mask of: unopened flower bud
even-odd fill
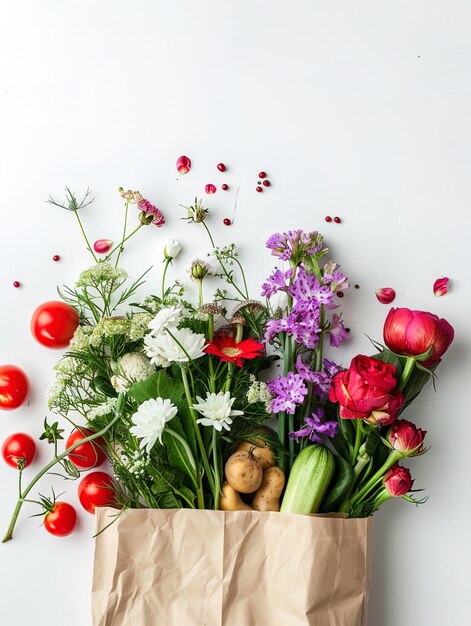
[[[407,494],[411,490],[413,483],[410,472],[407,468],[400,466],[396,464],[389,470],[384,479],[384,485],[389,494],[394,497],[401,497]]]
[[[406,457],[416,456],[425,452],[423,444],[426,433],[426,431],[418,428],[412,423],[406,420],[397,420],[392,426],[387,436],[387,438],[392,448]]]
[[[93,246],[94,250],[94,251],[98,253],[99,254],[104,254],[108,253],[111,249],[113,245],[113,241],[111,240],[105,239],[96,240]]]
[[[164,245],[164,255],[166,259],[171,260],[177,257],[180,252],[182,248],[181,244],[176,240],[172,239],[168,239]]]

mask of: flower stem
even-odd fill
[[[115,265],[115,268],[117,268],[120,257],[124,249],[122,244],[124,243],[126,236],[127,225],[128,211],[130,201],[131,200],[127,199],[125,207],[125,214],[123,230],[122,241],[121,246],[120,244],[119,249]]]
[[[403,390],[409,379],[413,371],[415,366],[416,358],[410,355],[407,359],[406,363],[402,372],[401,378],[397,387],[401,390]]]
[[[171,259],[170,258],[166,258],[165,260],[163,273],[161,286],[162,294],[162,302],[164,302],[165,298],[165,285],[166,275],[168,268],[169,264],[171,263]]]
[[[79,215],[77,210],[74,210],[74,212],[78,221],[78,223],[85,241],[87,246],[87,248],[93,257],[95,262],[98,263],[98,259],[93,250],[88,239],[83,226]]]
[[[212,492],[214,492],[214,481],[211,473],[211,469],[209,463],[199,427],[197,423],[197,416],[195,411],[193,408],[193,401],[189,387],[187,374],[184,366],[181,366],[182,379],[185,391],[186,398],[190,413],[193,419],[195,434],[202,458],[204,469]]]
[[[213,428],[212,442],[213,452],[214,474],[215,483],[214,488],[214,509],[217,510],[219,509],[220,483],[220,478],[218,458],[217,433],[216,429]]]
[[[121,416],[125,396],[122,392],[119,396],[114,417],[110,423],[100,431],[89,436],[79,440],[73,445],[67,449],[61,454],[57,456],[38,473],[21,493],[14,510],[7,532],[4,537],[1,543],[5,543],[13,538],[13,533],[17,520],[19,514],[26,497],[39,480],[55,465],[61,461],[71,453],[76,448],[105,434],[111,427]]]
[[[376,485],[380,481],[382,480],[384,475],[397,461],[401,459],[403,455],[397,451],[393,451],[389,456],[381,468],[377,471],[357,494],[352,498],[351,503],[352,505],[356,503],[369,493]]]
[[[363,434],[363,427],[360,419],[355,419],[354,422],[356,433],[354,446],[352,454],[351,461],[352,466],[356,465],[358,454],[362,442]]]
[[[143,227],[143,224],[141,223],[128,235],[118,244],[109,252],[105,258],[105,261],[108,261],[115,251],[120,249],[126,241],[127,241]],[[99,261],[96,258],[97,262]]]

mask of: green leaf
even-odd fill
[[[368,435],[365,444],[365,451],[367,455],[371,457],[374,455],[377,448],[381,441],[380,437],[379,437],[378,433],[372,430]]]
[[[417,397],[425,386],[433,377],[434,368],[427,369],[417,363],[403,391],[405,402],[401,412]]]
[[[195,487],[197,487],[197,470],[195,461],[189,445],[181,435],[172,429],[166,429],[163,434],[163,441],[166,448],[168,461],[171,467],[185,474],[192,482]],[[174,419],[171,423],[173,424]]]
[[[352,485],[354,478],[354,470],[349,461],[339,456],[335,456],[335,472],[330,484],[330,487],[322,502],[320,509],[320,513],[329,512],[337,510],[340,504],[348,493]]]
[[[166,492],[159,498],[159,502],[160,508],[173,509],[182,508],[182,504],[180,500],[176,496],[173,492]]]
[[[371,357],[393,365],[396,369],[396,377],[398,381],[401,376],[403,369],[402,363],[400,358],[390,350],[386,349],[374,355]]]

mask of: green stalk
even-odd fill
[[[352,498],[351,503],[353,505],[366,496],[376,485],[376,484],[382,480],[385,474],[394,464],[400,460],[404,456],[399,452],[393,451],[388,457],[384,464],[370,479],[358,493]]]
[[[118,244],[109,252],[105,258],[105,261],[108,261],[115,251],[121,248],[122,245],[127,241],[135,234],[145,225],[141,223],[140,224]],[[98,262],[97,258],[96,261]]]
[[[122,241],[123,242],[125,241],[126,235],[127,226],[128,210],[130,201],[131,200],[127,199],[125,207],[125,214],[123,230]],[[118,253],[115,265],[115,268],[117,268],[120,257],[124,249],[122,244],[121,243]]]
[[[405,366],[402,372],[401,378],[399,382],[398,387],[401,391],[404,388],[408,381],[415,367],[416,357],[410,355],[407,359]]]
[[[190,413],[192,417],[197,441],[200,451],[206,475],[212,492],[214,492],[214,482],[206,452],[197,420],[196,412],[193,407],[193,401],[189,387],[187,374],[184,366],[181,366],[182,380],[183,381],[186,398]]]
[[[220,483],[220,477],[218,457],[217,432],[215,428],[213,428],[212,442],[213,452],[214,474],[215,483],[214,488],[214,509],[217,510],[219,509]]]
[[[198,290],[199,296],[199,306],[202,306],[203,302],[203,279],[198,279],[199,286]]]
[[[17,520],[19,514],[26,497],[39,480],[55,465],[65,458],[76,448],[105,434],[120,417],[125,396],[123,393],[119,394],[115,415],[112,421],[100,431],[78,441],[59,455],[54,457],[52,461],[45,466],[32,480],[20,495],[12,516],[7,532],[1,543],[5,543],[13,538],[13,533]]]
[[[164,302],[165,296],[165,285],[166,275],[168,268],[169,264],[170,264],[172,259],[170,258],[166,258],[165,260],[163,273],[161,286],[162,294],[162,302]]]
[[[78,221],[78,223],[85,241],[88,249],[89,251],[92,255],[96,263],[98,263],[98,259],[95,254],[92,247],[91,246],[86,234],[80,218],[77,210],[74,210],[74,212]]]
[[[357,459],[360,447],[362,443],[363,435],[363,427],[360,419],[355,419],[354,422],[356,433],[354,446],[352,454],[351,461],[352,466],[355,466]]]

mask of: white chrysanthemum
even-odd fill
[[[230,392],[219,392],[218,394],[212,393],[207,393],[206,401],[197,395],[196,399],[199,404],[194,404],[193,408],[204,416],[196,421],[204,426],[213,426],[217,431],[222,431],[223,426],[226,430],[230,430],[230,424],[232,424],[232,417],[243,415],[243,412],[238,410],[232,410],[232,406],[236,398],[231,398]]]
[[[162,445],[162,436],[166,423],[175,417],[178,411],[177,407],[168,399],[158,398],[156,399],[150,399],[142,403],[131,418],[134,425],[130,428],[130,432],[135,436],[140,439],[140,447],[145,449],[149,454],[158,439]]]
[[[126,392],[131,384],[137,382],[144,380],[150,376],[155,370],[155,368],[144,354],[137,352],[128,352],[117,360],[117,374],[111,377],[111,383],[114,389],[118,392]]]
[[[204,349],[206,342],[204,335],[196,333],[187,328],[181,329],[174,329],[161,333],[155,337],[150,335],[146,336],[144,343],[144,349],[151,362],[157,366],[169,367],[174,362],[187,362],[201,357],[205,355]]]
[[[156,335],[168,329],[176,329],[182,315],[182,309],[178,306],[172,306],[160,310],[151,322],[149,322],[148,327],[152,330],[151,335]]]

